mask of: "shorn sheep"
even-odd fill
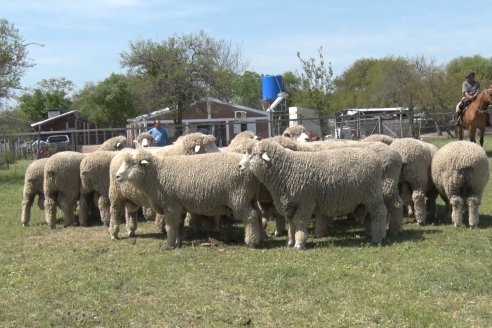
[[[432,161],[432,178],[440,195],[446,203],[447,211],[447,216],[451,206],[452,208],[451,218],[456,227],[462,224],[463,209],[466,204],[469,212],[468,223],[471,228],[476,228],[479,223],[479,207],[481,202],[483,191],[489,179],[489,165],[487,155],[483,148],[474,143],[467,141],[455,141],[447,144],[437,151]]]
[[[379,244],[385,236],[386,208],[384,204],[381,188],[382,180],[382,164],[373,151],[360,148],[331,150],[320,152],[294,152],[284,148],[275,141],[265,140],[259,142],[251,155],[245,155],[239,164],[242,170],[251,170],[270,192],[272,196],[276,210],[287,219],[289,226],[288,246],[293,246],[298,249],[304,249],[307,236],[307,227],[313,215],[338,217],[351,213],[358,209],[363,208],[367,211],[371,220],[371,237],[373,243]]]
[[[141,150],[136,154],[128,154],[116,174],[116,180],[121,182],[126,180],[144,193],[153,210],[165,216],[167,236],[167,247],[173,248],[182,243],[182,233],[178,232],[187,212],[210,216],[222,215],[232,213],[234,218],[244,223],[246,246],[255,247],[259,244],[261,237],[259,222],[259,214],[252,204],[255,199],[258,181],[252,173],[239,171],[238,164],[243,155],[232,153],[215,153],[192,156],[179,156],[157,157],[146,151]]]

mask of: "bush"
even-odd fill
[[[3,168],[4,165],[6,165],[6,168],[9,169],[10,164],[14,164],[16,162],[16,158],[15,153],[10,150],[6,150],[1,153],[0,154],[0,164]]]

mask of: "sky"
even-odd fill
[[[342,74],[358,59],[391,56],[415,57],[422,56],[439,64],[444,64],[457,57],[479,55],[490,57],[492,53],[490,14],[487,3],[469,3],[453,0],[414,0],[410,1],[356,0],[335,1],[307,0],[302,1],[236,0],[82,0],[78,1],[44,0],[0,0],[0,18],[5,18],[16,27],[28,46],[29,56],[36,65],[28,69],[21,83],[25,88],[33,87],[43,79],[64,78],[73,82],[78,90],[88,82],[99,83],[113,73],[126,73],[120,62],[121,53],[128,51],[130,42],[140,40],[164,41],[173,35],[196,34],[202,30],[215,39],[230,42],[242,49],[242,58],[248,65],[247,69],[262,74],[278,75],[288,71],[301,72],[301,66],[296,54],[300,52],[302,58],[318,58],[318,49],[322,47],[325,60],[331,63],[335,76]]]

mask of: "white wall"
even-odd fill
[[[289,126],[302,125],[308,130],[312,131],[316,137],[321,137],[321,130],[319,121],[319,117],[315,111],[311,109],[298,107],[289,107]]]

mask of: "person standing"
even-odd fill
[[[480,92],[480,83],[475,80],[475,71],[470,71],[465,77],[465,79],[462,84],[462,98],[456,110],[457,114],[457,117],[455,125],[457,125],[466,107],[477,97]]]
[[[148,129],[148,133],[152,135],[156,146],[165,146],[167,143],[168,138],[168,134],[166,129],[162,127],[159,119],[155,119],[154,122],[154,127],[149,130]]]

